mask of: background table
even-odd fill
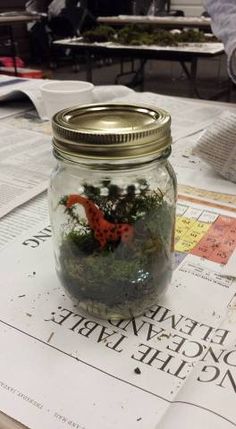
[[[191,27],[198,28],[204,30],[210,30],[211,26],[211,19],[203,17],[173,17],[167,16],[169,17],[147,16],[135,16],[131,15],[129,16],[125,16],[119,15],[121,16],[98,17],[97,20],[100,23],[113,26],[131,24],[147,24],[154,25],[161,28],[178,28]]]
[[[19,24],[25,24],[40,20],[41,19],[41,15],[35,14],[24,14],[23,12],[18,14],[9,13],[5,12],[7,13],[1,13],[0,16],[0,26],[6,26],[7,30],[6,38],[9,37],[10,43],[10,48],[11,54],[13,61],[14,73],[17,77],[17,69],[16,56],[17,56],[16,52],[14,35],[13,30],[13,26]]]
[[[212,58],[224,55],[224,48],[222,43],[216,43],[184,44],[180,46],[165,47],[157,46],[128,46],[120,45],[108,42],[106,43],[86,43],[82,42],[81,38],[75,38],[71,39],[65,39],[54,42],[55,45],[71,49],[71,51],[83,56],[86,60],[86,66],[87,80],[92,82],[93,78],[92,74],[94,61],[94,56],[98,56],[104,58],[120,58],[121,70],[116,78],[115,83],[120,83],[120,78],[130,73],[133,77],[129,85],[133,87],[140,85],[142,90],[144,86],[144,71],[147,60],[176,61],[180,63],[191,84],[192,94],[201,99],[197,87],[197,72],[198,60],[201,58]],[[124,60],[131,60],[131,71],[125,73],[123,66]],[[134,59],[140,60],[140,65],[136,70],[134,67]],[[218,94],[213,97],[217,98]]]

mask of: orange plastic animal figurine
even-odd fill
[[[104,248],[108,242],[113,241],[118,241],[119,239],[124,243],[128,245],[130,244],[133,238],[134,234],[134,229],[132,225],[125,223],[112,223],[106,220],[102,211],[91,201],[85,197],[75,194],[73,194],[68,197],[66,204],[66,207],[69,208],[76,204],[80,204],[84,207],[89,226],[94,232],[95,238],[99,241],[101,248]]]

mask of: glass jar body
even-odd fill
[[[78,305],[94,316],[109,319],[131,318],[141,314],[158,300],[166,289],[171,279],[173,263],[176,192],[176,182],[174,172],[166,159],[143,163],[115,164],[108,165],[100,164],[71,163],[60,160],[51,176],[49,191],[49,210],[52,227],[57,273],[66,291],[76,300]]]

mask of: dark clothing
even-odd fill
[[[131,1],[123,0],[88,0],[87,4],[88,6],[89,11],[96,17],[101,16],[114,16],[124,14],[122,15],[130,14],[131,12]]]
[[[49,62],[49,55],[50,57],[49,48],[49,42],[47,28],[44,22],[40,21],[34,24],[29,33],[30,35],[30,41],[31,59],[34,64],[40,65]]]
[[[44,63],[49,63],[49,44],[47,26],[47,18],[45,17],[39,21],[33,24],[29,31],[30,45],[31,57],[31,61],[35,64],[40,65]],[[27,11],[32,12],[44,13],[47,14],[48,8],[49,3],[50,4],[51,0],[30,0],[26,2],[25,7]]]
[[[79,6],[77,6],[79,0],[65,0],[65,8],[62,9],[59,16],[62,17],[70,23],[74,33],[74,35],[78,35],[82,32],[87,30],[96,25],[96,19],[91,12],[88,6],[86,1],[81,1]]]

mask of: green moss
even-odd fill
[[[114,37],[115,33],[115,31],[112,27],[104,25],[100,25],[95,28],[86,32],[83,33],[83,37],[84,41],[89,43],[100,42],[106,42],[110,40]]]
[[[151,191],[146,181],[142,180],[136,185],[129,185],[124,193],[115,185],[108,181],[104,181],[97,187],[84,184],[84,195],[100,208],[108,221],[114,223],[128,223],[134,226],[134,237],[129,246],[119,240],[107,242],[106,246],[102,249],[94,235],[94,231],[89,226],[86,219],[80,218],[76,212],[78,207],[66,208],[67,196],[63,197],[60,202],[65,208],[65,213],[67,217],[67,227],[60,249],[60,270],[59,274],[66,288],[80,300],[89,300],[108,306],[120,306],[125,303],[129,306],[136,301],[146,297],[154,296],[165,287],[171,272],[171,239],[173,231],[175,212],[169,206],[160,190]]]
[[[170,31],[156,28],[154,26],[150,26],[146,24],[132,24],[123,26],[120,30],[115,30],[111,27],[106,25],[99,25],[94,29],[84,33],[83,35],[84,41],[91,43],[98,42],[106,42],[110,41],[124,45],[138,46],[143,45],[176,46],[180,43],[195,43],[214,42],[218,40],[214,37],[210,38],[205,36],[204,32],[192,29],[184,30],[179,33],[174,33]]]
[[[183,31],[179,34],[176,35],[176,39],[178,43],[201,43],[206,42],[206,37],[202,31],[198,31],[191,29],[186,30],[188,31]],[[207,41],[209,41],[209,37],[208,39]]]

